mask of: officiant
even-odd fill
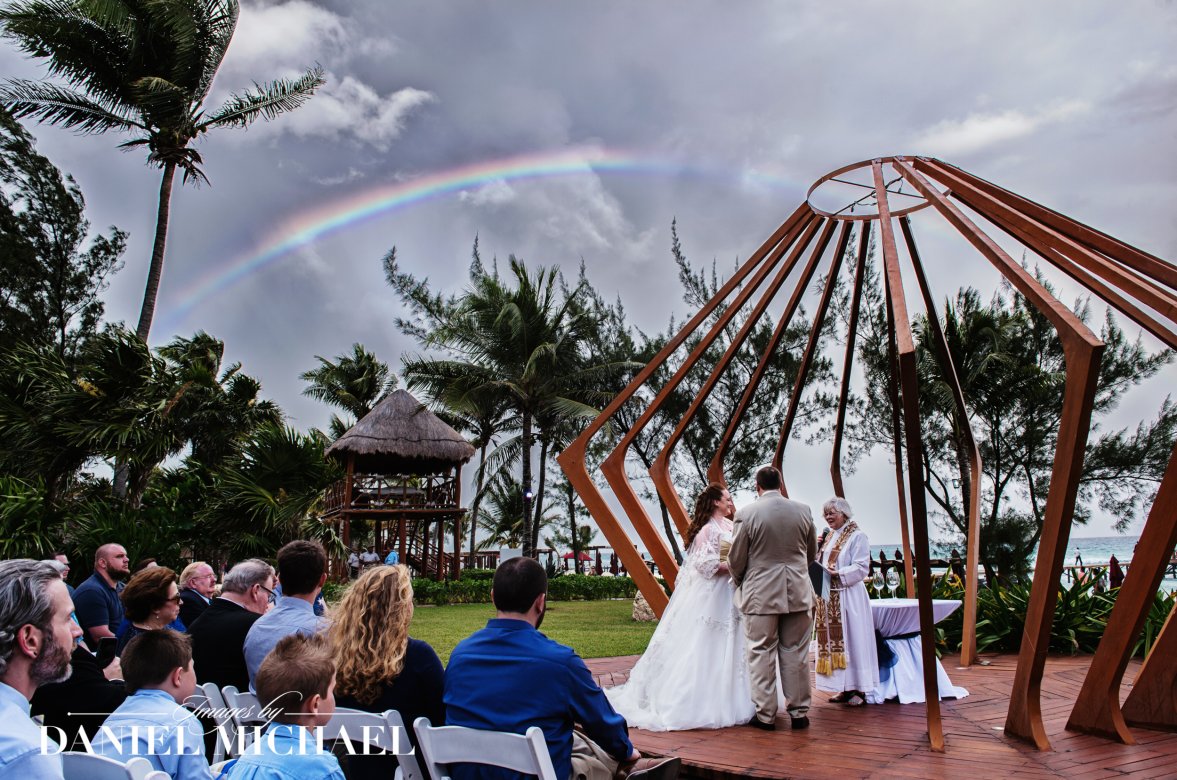
[[[854,511],[844,498],[836,497],[823,504],[823,516],[829,528],[819,552],[819,562],[823,569],[816,616],[818,650],[815,662],[815,681],[817,689],[837,694],[829,701],[860,707],[867,702],[866,694],[879,686],[879,675],[874,626],[868,593],[865,584],[871,564],[869,537],[851,520]]]

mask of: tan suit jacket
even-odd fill
[[[732,542],[728,558],[730,571],[736,585],[735,604],[745,614],[779,614],[810,611],[814,604],[814,593],[807,566],[817,557],[816,533],[810,509],[805,504],[785,498],[780,492],[774,490],[764,492],[756,501],[739,510],[735,517]]]

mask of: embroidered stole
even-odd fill
[[[839,576],[831,574],[831,585],[828,599],[818,597],[817,624],[818,651],[816,665],[816,673],[826,675],[830,675],[834,669],[846,669],[847,663],[844,642],[841,603],[841,582]],[[840,551],[851,535],[858,530],[857,524],[849,520],[834,540],[827,564],[836,568]]]

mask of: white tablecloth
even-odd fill
[[[889,671],[888,679],[882,681],[879,688],[867,694],[869,703],[878,703],[897,697],[901,704],[925,702],[920,637],[901,639],[892,638],[920,631],[918,601],[914,599],[876,599],[871,601],[872,615],[876,629],[882,634],[887,645],[896,656],[896,663]],[[965,698],[968,694],[968,690],[953,685],[938,659],[936,659],[937,681],[940,698]],[[933,618],[937,623],[959,608],[960,602],[956,600],[933,600]]]

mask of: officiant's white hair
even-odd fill
[[[823,514],[827,509],[832,509],[842,514],[848,519],[853,518],[853,511],[848,501],[842,497],[834,497],[823,504]]]

